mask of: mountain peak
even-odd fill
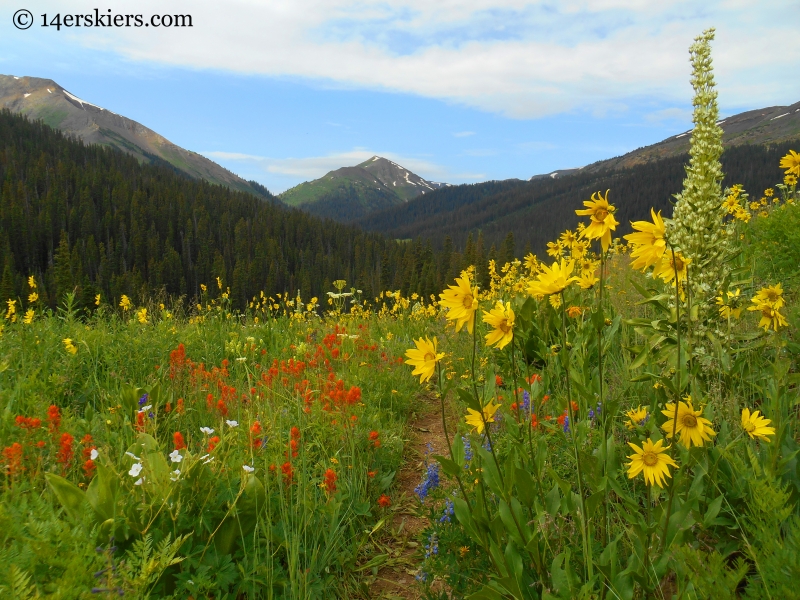
[[[67,134],[81,139],[86,143],[110,146],[137,157],[142,162],[164,161],[180,172],[191,177],[252,193],[263,194],[243,179],[219,165],[197,153],[181,148],[154,131],[134,121],[88,101],[67,90],[51,79],[0,74],[0,109],[6,108],[35,120],[40,119],[46,124]]]
[[[313,213],[345,221],[361,217],[372,212],[407,202],[416,197],[449,184],[428,181],[404,167],[386,158],[375,155],[354,167],[344,167],[331,171],[319,179],[303,183],[281,194],[280,199],[286,204],[298,207]]]

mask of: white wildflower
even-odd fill
[[[171,452],[169,456],[172,463],[180,463],[183,459],[182,455],[180,454],[179,450],[176,449]]]
[[[142,465],[140,462],[133,464],[128,473],[131,477],[137,477],[140,473],[142,470]]]

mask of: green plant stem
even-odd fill
[[[440,403],[443,429],[450,457],[453,462],[456,462],[454,456],[447,427],[446,420],[444,397],[442,385],[442,375],[441,366],[439,362],[436,363],[437,371]],[[469,502],[467,494],[459,475],[456,475],[457,482],[462,494],[462,496],[469,507]]]
[[[677,429],[677,422],[680,397],[681,367],[681,338],[680,303],[679,280],[677,267],[675,261],[675,252],[671,245],[670,250],[672,256],[672,260],[675,277],[676,322],[677,358],[676,372],[677,382],[676,389],[678,392],[675,402],[675,407],[673,415],[673,426],[670,439],[672,440],[671,451],[671,455],[674,460],[676,449],[676,441],[675,437]],[[666,550],[667,537],[669,522],[671,515],[676,483],[674,478],[672,478],[667,508],[665,515],[665,522],[662,535],[661,554]]]
[[[598,361],[599,401],[602,410],[603,436],[602,444],[606,444],[607,451],[606,436],[605,417],[606,413],[605,408],[603,390],[604,377],[603,358],[603,328],[605,325],[605,319],[597,329]],[[602,524],[602,543],[604,547],[608,544],[608,501],[607,484],[604,488]],[[601,266],[599,296],[599,309],[604,319],[603,304],[603,296],[605,280],[605,265],[606,253],[601,250]],[[604,461],[601,468],[604,477],[606,474],[606,461]]]
[[[563,290],[560,294],[561,298],[561,319],[563,343],[563,351],[567,353],[565,363],[567,394],[567,403],[570,425],[573,430],[572,439],[576,465],[580,501],[581,505],[581,520],[584,556],[584,563],[587,574],[587,580],[591,580],[593,576],[593,561],[590,553],[591,543],[590,545],[585,499],[582,480],[582,472],[577,439],[577,427],[574,418],[574,413],[572,406],[570,375],[570,353],[567,346],[566,315]]]

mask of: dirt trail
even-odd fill
[[[431,398],[421,398],[416,412],[410,417],[408,430],[409,440],[404,450],[403,463],[399,473],[393,497],[395,508],[393,519],[384,528],[385,534],[380,543],[385,546],[382,551],[389,554],[389,560],[379,570],[369,589],[371,598],[384,600],[395,599],[421,599],[421,591],[415,578],[419,562],[417,536],[429,524],[420,505],[414,490],[421,480],[424,469],[424,455],[429,444],[433,449],[433,454],[447,455],[448,451],[443,430],[439,403]]]

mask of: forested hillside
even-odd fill
[[[516,180],[457,186],[431,192],[404,205],[366,217],[356,223],[367,229],[382,232],[394,238],[402,239],[420,236],[434,240],[435,247],[439,248],[448,235],[457,247],[464,248],[469,238],[480,234],[486,247],[495,245],[499,248],[509,233],[513,234],[518,250],[527,248],[542,254],[545,245],[556,233],[568,228],[574,223],[576,209],[596,191],[611,189],[609,198],[618,207],[617,219],[621,224],[618,235],[629,232],[629,221],[646,218],[651,205],[668,217],[672,211],[672,195],[681,191],[688,155],[680,155],[628,168],[576,174],[557,178],[544,178],[526,182]],[[790,148],[797,148],[798,142],[785,142],[769,146],[753,145],[732,146],[723,153],[722,162],[725,175],[724,186],[740,183],[753,194],[759,194],[780,178],[779,159]]]
[[[301,293],[305,299],[332,289],[330,282],[341,277],[363,289],[367,295],[391,288],[430,293],[440,289],[451,269],[439,270],[444,256],[434,254],[430,244],[400,244],[350,226],[322,220],[242,192],[182,176],[168,167],[140,164],[135,158],[108,148],[84,145],[42,124],[5,111],[0,112],[0,261],[0,297],[4,299],[27,297],[26,278],[33,274],[40,283],[39,296],[53,306],[76,287],[80,304],[92,307],[97,292],[112,301],[124,293],[134,298],[163,291],[174,296],[195,297],[203,283],[210,285],[219,275],[238,306],[260,291]]]

